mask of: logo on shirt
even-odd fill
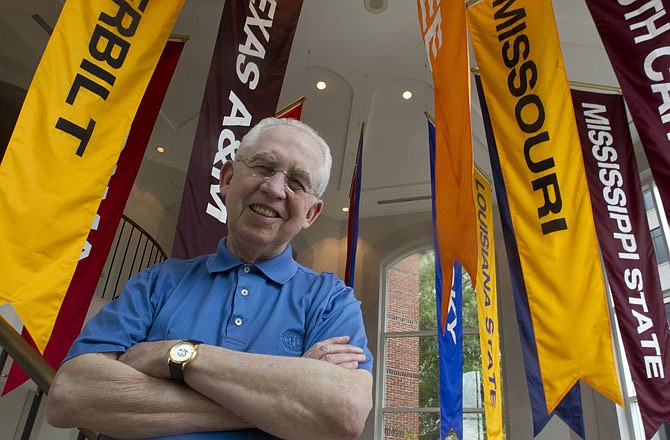
[[[298,354],[302,354],[303,352],[304,337],[302,333],[297,330],[293,329],[288,329],[283,332],[280,337],[282,346],[285,350],[291,353]]]

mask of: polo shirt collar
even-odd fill
[[[284,284],[294,276],[299,266],[292,256],[292,248],[290,243],[283,252],[273,258],[251,265],[259,269],[266,277],[279,284]],[[210,255],[207,260],[207,269],[209,273],[222,272],[230,270],[245,264],[230,252],[226,246],[226,238],[223,238],[218,244],[216,253]]]

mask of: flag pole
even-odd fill
[[[186,42],[190,40],[190,36],[189,35],[181,34],[170,34],[169,39],[170,40],[174,40],[179,41]]]

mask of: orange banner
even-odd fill
[[[450,280],[454,259],[458,260],[468,272],[472,280],[476,280],[477,266],[477,229],[472,187],[473,167],[470,115],[470,80],[468,46],[466,30],[465,5],[463,0],[418,0],[419,21],[433,75],[435,102],[436,141],[435,150],[435,193],[437,238],[442,264],[443,280]],[[444,329],[449,303],[446,297],[442,303],[441,324]]]

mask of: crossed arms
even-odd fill
[[[56,375],[48,395],[47,420],[57,427],[85,427],[118,438],[138,438],[204,431],[227,431],[254,427],[284,439],[338,439],[355,438],[361,433],[371,407],[372,377],[366,370],[357,369],[358,364],[366,359],[360,348],[348,344],[348,337],[335,337],[315,344],[300,358],[245,353],[202,344],[198,348],[198,355],[184,370],[185,385],[170,379],[167,363],[167,351],[175,341],[144,342],[131,347],[119,357],[116,353],[94,353],[78,356],[63,364]]]

